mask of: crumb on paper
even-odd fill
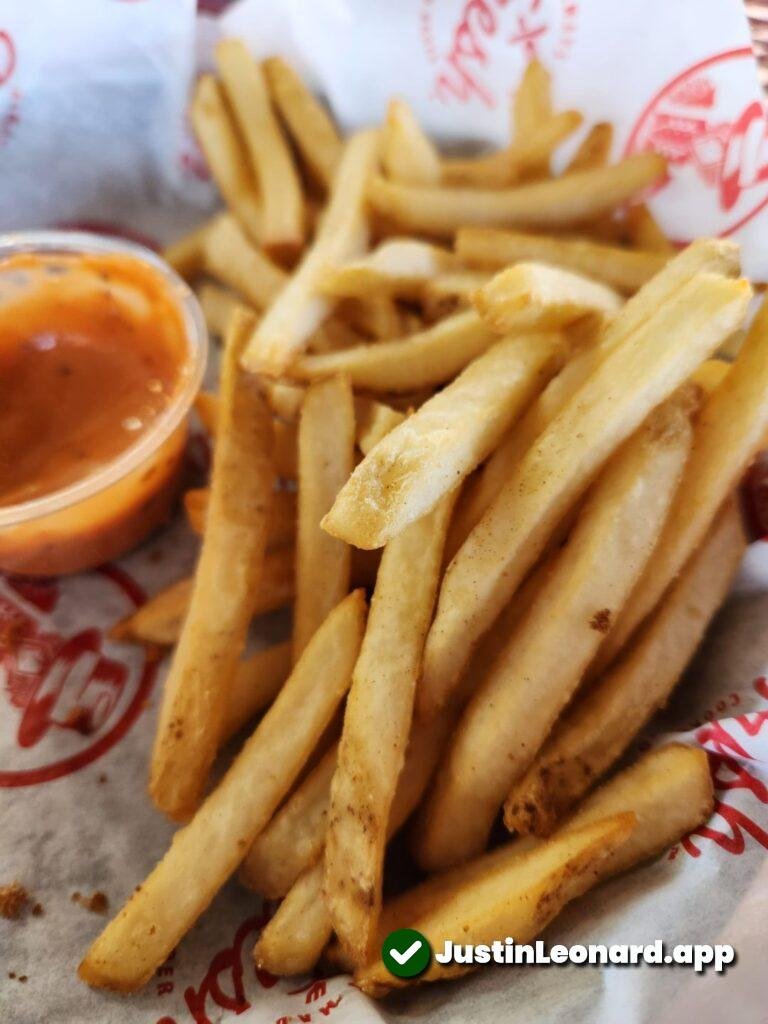
[[[610,630],[611,624],[612,614],[610,609],[605,608],[596,612],[592,617],[589,624],[590,628],[599,632],[605,634]]]
[[[98,783],[102,785],[107,783],[108,779],[107,773],[103,773],[99,775],[98,779]]]
[[[86,896],[77,891],[71,895],[71,901],[77,903],[82,906],[90,912],[102,914],[107,912],[109,905],[109,900],[105,893],[97,890],[90,896]]]
[[[44,908],[42,904],[37,901],[33,906],[31,912],[33,916],[38,917],[43,916],[45,912]]]
[[[20,917],[30,897],[26,888],[17,881],[11,883],[6,885],[0,886],[0,917],[10,920],[16,920]]]

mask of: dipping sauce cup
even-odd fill
[[[139,245],[86,233],[45,231],[0,235],[0,571],[45,576],[85,570],[125,553],[171,515],[177,494],[189,411],[201,383],[207,357],[208,333],[192,290],[156,255]]]

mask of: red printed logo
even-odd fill
[[[716,55],[698,63],[666,84],[643,110],[627,142],[626,154],[653,150],[665,156],[668,162],[668,176],[654,194],[654,209],[675,239],[682,243],[689,241],[685,225],[681,219],[685,214],[680,198],[693,189],[699,192],[703,184],[709,199],[697,223],[697,234],[724,236],[733,233],[753,218],[768,202],[768,127],[763,103],[756,98],[745,106],[737,97],[753,94],[757,97],[755,66],[751,49],[743,48]]]
[[[8,708],[0,719],[0,748],[4,763],[0,771],[0,788],[34,785],[64,776],[96,760],[122,738],[140,713],[154,682],[155,666],[147,661],[144,651],[113,648],[104,633],[116,618],[142,603],[143,595],[131,578],[111,565],[95,572],[63,580],[24,580],[0,576],[0,692]],[[88,625],[70,622],[74,608],[91,608]],[[105,621],[93,621],[102,615]]]
[[[20,109],[21,91],[12,83],[17,67],[17,52],[14,40],[8,30],[0,29],[0,148],[11,139],[20,120]]]
[[[509,91],[517,81],[524,65],[535,58],[546,64],[565,60],[570,54],[576,34],[580,0],[467,0],[439,5],[439,19],[432,16],[438,6],[435,0],[421,0],[419,15],[419,31],[424,50],[434,69],[433,96],[446,106],[476,102],[489,109],[508,102]],[[453,15],[446,15],[446,6],[455,7]]]

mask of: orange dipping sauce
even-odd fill
[[[23,573],[52,574],[90,567],[125,552],[171,512],[185,437],[184,419],[203,369],[199,354],[190,343],[189,317],[181,300],[191,298],[184,284],[132,254],[23,252],[0,259],[0,568]]]

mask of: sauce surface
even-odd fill
[[[89,476],[136,443],[167,408],[181,382],[186,355],[184,324],[162,278],[151,267],[125,256],[53,256],[21,255],[0,263],[0,506],[12,505],[50,494]]]

